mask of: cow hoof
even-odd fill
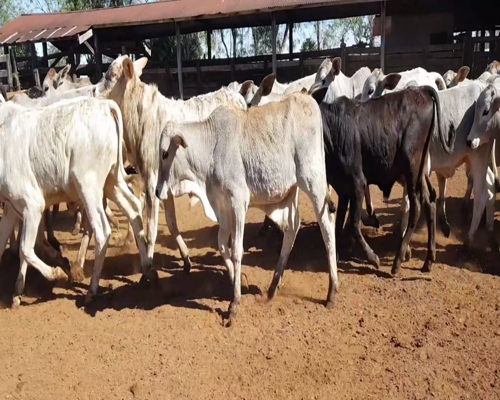
[[[446,238],[450,238],[451,228],[448,222],[444,220],[443,220],[441,221],[440,222],[440,227],[442,232]]]
[[[373,254],[369,259],[371,265],[375,267],[378,270],[380,267],[380,262],[379,257],[375,254]]]
[[[422,268],[421,267],[421,272],[424,273],[429,273],[431,272],[431,268],[430,267],[431,263],[427,260],[426,260]]]
[[[12,300],[11,309],[15,310],[15,309],[19,308],[19,307],[21,303],[21,296],[14,296]]]
[[[93,295],[90,291],[85,295],[84,304],[86,305],[90,304],[93,300],[94,296],[94,293]]]
[[[184,261],[184,266],[183,271],[185,274],[189,274],[192,266],[191,262],[188,256]]]
[[[326,301],[325,306],[328,309],[333,309],[335,307],[335,303],[334,299],[331,299]]]
[[[407,262],[411,260],[412,256],[412,251],[410,247],[409,246],[405,254],[405,262]]]
[[[140,280],[139,283],[140,286],[145,288],[149,287],[156,288],[159,284],[159,278],[157,270],[153,268],[151,268],[147,273],[142,275]]]
[[[272,284],[268,290],[268,301],[271,301],[274,297],[276,293],[277,286],[273,284]]]
[[[85,278],[84,272],[83,268],[82,268],[74,267],[76,268],[72,268],[70,272],[71,280],[73,282],[82,282]]]
[[[54,280],[59,281],[66,281],[68,280],[68,276],[65,272],[61,267],[55,267],[53,272]]]
[[[394,265],[391,271],[391,273],[394,277],[395,276],[399,273],[400,269],[400,266],[398,265]]]
[[[236,318],[237,313],[238,303],[234,301],[232,302],[231,303],[228,312],[229,316],[228,317],[228,321],[226,325],[226,327],[231,327],[234,322]]]
[[[380,226],[379,220],[375,214],[370,215],[363,215],[362,220],[363,225],[367,227],[372,227],[378,229]]]

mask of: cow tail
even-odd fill
[[[435,112],[433,112],[433,128],[435,123],[435,116],[437,113],[437,125],[440,139],[443,147],[445,151],[449,154],[453,153],[455,141],[456,135],[455,127],[453,123],[450,124],[448,135],[449,139],[449,144],[447,141],[444,130],[441,123],[441,110],[439,98],[437,93],[435,89],[429,86],[425,86],[426,91],[427,90],[435,105]]]
[[[119,106],[115,102],[107,99],[111,114],[113,117],[116,125],[118,136],[118,141],[117,164],[115,171],[116,175],[121,174],[123,178],[127,178],[127,174],[124,168],[123,163],[123,124],[122,115]]]

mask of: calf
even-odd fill
[[[246,105],[242,96],[226,88],[221,89],[213,93],[196,97],[186,101],[165,98],[158,90],[156,86],[143,83],[139,78],[147,62],[147,58],[142,58],[133,62],[126,56],[122,56],[113,61],[102,80],[97,84],[97,96],[109,98],[116,101],[122,110],[124,126],[124,138],[129,162],[137,168],[145,184],[148,234],[148,257],[153,259],[158,224],[159,202],[155,195],[159,162],[158,153],[158,145],[162,130],[168,121],[198,121],[206,119],[217,106],[224,104],[229,104],[242,109],[246,109]],[[164,203],[166,220],[170,232],[175,238],[181,254],[186,272],[190,270],[191,264],[187,247],[179,231],[176,220],[173,196],[169,196]],[[175,193],[178,197],[187,193],[200,198],[206,214],[211,219],[215,218],[203,189],[195,185],[191,181],[181,182]]]
[[[103,196],[112,199],[126,215],[132,224],[138,244],[144,275],[148,272],[152,262],[147,257],[139,200],[132,195],[125,183],[122,158],[122,122],[120,110],[114,102],[87,98],[75,98],[43,108],[27,109],[15,104],[8,104],[0,107],[0,139],[2,143],[0,158],[0,200],[8,203],[12,211],[0,221],[0,258],[5,248],[7,240],[18,218],[24,221],[20,245],[20,255],[21,265],[13,300],[13,306],[19,305],[23,291],[27,266],[29,264],[38,269],[45,278],[51,280],[67,279],[61,267],[53,269],[39,259],[33,250],[43,211],[53,204],[81,200],[87,212],[89,220],[96,237],[95,262],[90,288],[85,299],[89,301],[97,292],[99,279],[110,235],[110,229],[103,206]]]
[[[368,78],[364,84],[361,96],[361,101],[366,101],[372,98],[377,98],[390,91],[395,91],[404,89],[409,81],[414,80],[420,85],[427,85],[432,87],[436,90],[442,90],[446,89],[445,82],[440,74],[433,72],[429,72],[422,68],[416,68],[411,70],[398,73],[384,74],[381,69],[374,69],[372,73]]]
[[[336,241],[340,240],[348,203],[351,207],[350,228],[354,237],[361,246],[370,263],[379,268],[379,259],[364,239],[360,227],[360,213],[364,194],[367,184],[377,184],[388,197],[394,183],[403,177],[405,181],[410,201],[410,223],[401,242],[393,264],[392,273],[396,274],[405,255],[420,213],[420,204],[423,203],[427,217],[428,229],[428,253],[422,271],[430,271],[431,264],[435,258],[435,205],[432,201],[430,191],[431,187],[426,180],[425,162],[437,114],[437,126],[440,127],[440,106],[436,91],[430,87],[412,87],[365,103],[341,97],[331,104],[322,103],[320,107],[322,116],[326,155],[326,166],[328,182],[339,195],[339,203],[336,230]],[[452,151],[446,140],[444,132],[439,129],[442,144],[446,151]]]
[[[467,84],[471,81],[467,77],[470,71],[470,68],[466,66],[462,66],[456,73],[452,70],[447,71],[443,76],[443,78],[447,88],[451,88],[457,86],[461,84]]]
[[[234,287],[234,295],[230,308],[230,317],[234,316],[241,294],[241,261],[243,250],[243,235],[246,213],[249,206],[257,206],[284,229],[284,238],[280,256],[269,291],[269,298],[273,297],[280,281],[300,224],[298,201],[299,189],[304,190],[312,202],[327,250],[330,272],[327,305],[331,307],[338,287],[334,232],[329,213],[334,211],[334,206],[329,196],[325,172],[324,147],[319,107],[311,97],[305,94],[297,93],[286,97],[283,101],[253,108],[247,111],[226,107],[218,107],[205,122],[186,124],[168,124],[162,134],[159,149],[160,167],[156,194],[163,201],[168,199],[182,181],[188,180],[203,188],[219,223],[219,248]],[[231,252],[228,247],[228,238],[232,237]]]

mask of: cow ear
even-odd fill
[[[341,71],[341,66],[342,62],[340,57],[336,57],[332,62],[332,67],[331,74],[334,76],[338,76]]]
[[[174,143],[177,147],[182,146],[183,148],[187,148],[188,146],[188,145],[183,135],[179,132],[174,136],[173,141]]]
[[[59,79],[64,80],[62,79],[67,79],[69,73],[71,69],[71,64],[67,64],[59,73]]]
[[[384,78],[384,88],[388,90],[394,90],[398,84],[401,78],[401,75],[397,73],[391,73]]]
[[[56,75],[57,77],[57,72],[54,68],[50,68],[47,74],[47,77],[50,79],[55,79]]]
[[[123,61],[122,65],[123,67],[125,77],[127,81],[132,79],[134,76],[134,65],[130,58],[126,57]]]
[[[259,88],[260,91],[262,96],[268,96],[272,91],[273,86],[276,78],[276,75],[273,73],[268,75],[263,79]]]
[[[317,90],[313,91],[311,95],[315,100],[318,104],[321,104],[323,101],[327,92],[328,88],[329,87],[322,87]]]
[[[135,73],[138,76],[136,77],[140,77],[142,74],[143,70],[145,67],[148,61],[149,60],[145,57],[142,57],[134,62],[133,65]]]
[[[456,76],[454,77],[453,81],[457,84],[464,81],[467,77],[470,71],[470,68],[467,66],[462,66],[458,71]]]
[[[243,83],[242,84],[239,91],[240,94],[245,97],[250,89],[254,84],[253,80],[248,80]]]

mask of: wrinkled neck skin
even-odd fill
[[[210,119],[203,122],[180,124],[176,127],[182,134],[188,144],[187,148],[178,148],[176,152],[168,178],[167,185],[168,189],[174,196],[178,196],[189,193],[197,195],[200,199],[205,191],[207,178],[209,178],[214,164],[213,156],[216,143],[213,133],[213,125]],[[196,186],[202,189],[202,193],[195,193]],[[190,185],[189,182],[192,182],[198,185]]]

